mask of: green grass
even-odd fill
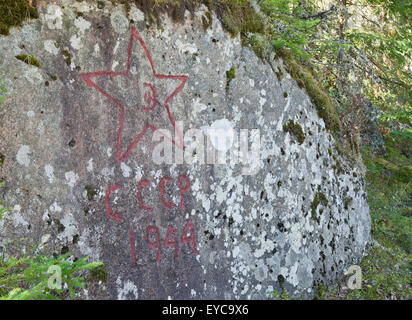
[[[27,64],[32,65],[36,67],[40,68],[40,64],[38,60],[34,56],[30,56],[26,54],[21,54],[14,57],[21,61]]]
[[[369,245],[366,251],[366,255],[360,264],[363,278],[361,289],[355,290],[345,289],[346,278],[333,288],[320,287],[318,291],[318,299],[412,299],[412,177],[411,172],[405,169],[412,165],[412,131],[404,131],[394,131],[385,138],[387,152],[385,157],[381,158],[374,157],[368,148],[364,148],[362,152],[364,162],[367,168],[366,185],[371,213],[371,234],[375,242]]]
[[[21,26],[24,20],[32,18],[38,18],[38,13],[36,9],[29,6],[26,0],[6,0],[4,1],[0,1],[0,34],[5,35],[9,34],[10,27],[15,26]]]

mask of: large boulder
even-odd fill
[[[146,25],[144,14],[133,5],[128,12],[120,5],[61,0],[52,2],[38,1],[40,17],[0,38],[0,77],[8,91],[0,110],[0,151],[3,160],[0,175],[5,182],[0,194],[11,211],[0,222],[0,246],[9,242],[8,250],[23,248],[29,243],[40,245],[45,251],[71,252],[76,258],[88,256],[94,261],[105,262],[107,281],[95,282],[79,293],[79,298],[160,299],[268,299],[270,292],[286,289],[293,296],[312,297],[317,284],[334,282],[348,266],[358,261],[369,238],[370,218],[361,172],[337,152],[336,143],[309,98],[285,70],[281,59],[265,62],[225,31],[213,13],[210,28],[203,30],[207,7],[200,7],[192,16],[187,12],[185,23],[175,24],[165,15],[159,25]]]

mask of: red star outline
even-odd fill
[[[176,127],[174,118],[169,109],[169,103],[182,89],[185,86],[188,76],[182,75],[170,75],[158,74],[155,69],[151,56],[143,40],[134,27],[131,27],[131,36],[129,42],[127,64],[126,71],[122,72],[116,72],[103,70],[95,72],[83,73],[80,74],[81,79],[90,87],[92,87],[102,94],[120,109],[120,116],[117,141],[116,145],[118,162],[123,162],[131,153],[147,130],[151,129],[155,132],[157,131],[175,146],[181,149],[184,149],[184,143],[182,135],[179,129]],[[153,103],[153,108],[144,108],[145,111],[150,111],[158,104],[166,109],[170,121],[175,131],[178,138],[177,142],[163,133],[153,125],[147,124],[137,136],[129,145],[126,150],[122,155],[120,150],[125,112],[123,105],[108,93],[96,84],[92,79],[98,77],[109,77],[113,78],[119,76],[124,77],[128,77],[130,73],[130,63],[133,44],[134,40],[138,40],[142,47],[150,64],[154,77],[160,79],[165,79],[180,80],[181,82],[169,96],[168,96],[163,105],[156,100],[155,99],[155,89],[149,84],[144,84],[145,87],[150,87],[154,97],[149,98]]]

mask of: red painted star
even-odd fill
[[[120,115],[116,147],[117,151],[117,160],[122,163],[130,154],[137,145],[144,134],[150,129],[160,134],[177,147],[183,149],[184,146],[182,134],[176,126],[173,116],[169,108],[169,104],[174,97],[180,92],[186,83],[188,77],[184,75],[166,75],[157,73],[153,64],[152,58],[143,40],[137,31],[132,26],[131,31],[131,36],[129,42],[128,51],[127,66],[125,71],[121,72],[105,71],[106,70],[81,74],[82,80],[89,86],[94,88],[112,102],[120,111]],[[125,108],[118,100],[96,84],[95,79],[97,80],[100,77],[108,78],[123,77],[129,77],[130,73],[130,63],[133,45],[135,39],[139,42],[144,51],[150,65],[153,75],[155,79],[166,79],[177,80],[180,82],[170,95],[165,100],[163,104],[157,100],[157,93],[155,87],[150,83],[143,83],[143,87],[147,90],[144,96],[144,102],[143,111],[148,112],[152,111],[157,107],[164,107],[167,113],[167,116],[176,133],[177,141],[160,131],[157,127],[152,124],[146,124],[129,145],[123,155],[120,150],[121,146],[125,116]]]

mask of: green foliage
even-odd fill
[[[84,278],[74,274],[86,270],[93,270],[103,264],[99,262],[87,263],[88,258],[83,258],[73,262],[69,260],[70,253],[68,253],[56,258],[50,258],[43,255],[22,257],[22,258],[12,256],[7,259],[3,256],[0,262],[0,300],[59,299],[66,285],[71,298],[75,298],[75,289],[84,287]],[[50,289],[48,282],[53,273],[49,271],[52,266],[60,267],[61,273],[62,288]]]
[[[281,293],[277,292],[278,291],[273,291],[269,293],[274,299],[275,300],[294,300],[290,297],[289,296],[289,292],[287,290],[283,289]]]
[[[315,30],[316,25],[319,23],[320,19],[305,19],[301,17],[303,11],[299,0],[264,0],[261,5],[262,8],[269,18],[269,22],[274,26],[271,31],[271,39],[274,49],[278,50],[286,47],[295,56],[307,60],[313,56],[303,48],[308,43],[308,39]]]
[[[383,119],[386,120],[393,119],[405,123],[412,123],[412,75],[410,71],[410,67],[412,56],[412,2],[399,0],[386,1],[378,0],[364,0],[359,3],[369,7],[373,15],[382,17],[379,24],[374,23],[351,29],[347,34],[347,39],[351,41],[353,46],[361,49],[371,62],[371,67],[379,80],[384,83],[378,86],[374,78],[365,82],[365,92],[368,98],[381,108],[384,112]]]
[[[370,157],[370,150],[364,149],[364,161],[369,171],[367,178],[368,186],[374,191],[369,193],[369,199],[370,205],[374,207],[375,211],[372,220],[373,229],[371,234],[380,239],[383,245],[388,246],[393,242],[409,254],[412,254],[412,216],[409,214],[412,209],[409,203],[412,198],[412,162],[411,158],[412,146],[412,131],[395,131],[386,137],[386,141],[387,155],[385,159]]]
[[[382,121],[395,120],[407,124],[412,123],[412,74],[410,70],[412,55],[412,3],[408,1],[396,0],[391,1],[371,0],[362,0],[350,3],[352,13],[346,8],[342,11],[341,16],[351,17],[355,18],[357,22],[353,24],[345,24],[337,18],[323,25],[326,32],[320,31],[316,41],[311,42],[311,50],[317,52],[315,62],[319,66],[319,71],[327,76],[328,84],[335,90],[338,86],[339,79],[345,87],[348,75],[343,70],[349,67],[355,72],[362,94],[370,101],[383,111]],[[346,58],[350,57],[351,61],[339,61],[339,52],[345,52]],[[310,0],[309,2],[317,3],[317,0]],[[338,33],[340,39],[336,39]]]
[[[0,1],[0,34],[4,35],[8,35],[10,27],[15,26],[21,26],[24,20],[32,18],[38,18],[38,13],[36,9],[29,6],[27,0],[7,0],[5,1]]]
[[[341,106],[344,113],[351,112],[351,87],[356,87],[371,102],[383,111],[381,119],[385,121],[394,120],[407,124],[412,124],[412,75],[410,67],[412,58],[412,2],[400,0],[387,1],[381,0],[362,0],[349,2],[333,1],[328,4],[336,6],[323,12],[320,6],[325,4],[319,0],[266,0],[260,2],[262,10],[267,16],[272,27],[267,34],[274,48],[278,51],[290,53],[300,64],[307,62],[316,73],[315,81],[320,81],[333,97]],[[318,105],[329,104],[323,96]],[[294,73],[293,77],[297,80],[302,79],[301,75]],[[356,19],[354,23],[347,22],[352,16]]]

